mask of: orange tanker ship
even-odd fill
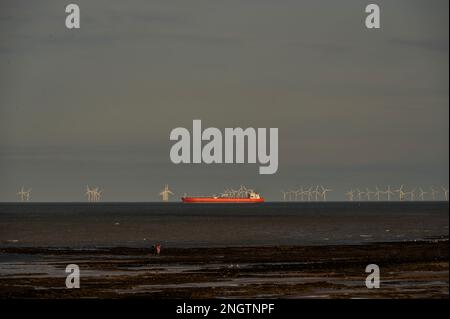
[[[264,198],[257,193],[252,191],[253,192],[248,192],[246,197],[239,197],[229,196],[225,194],[220,196],[202,197],[191,197],[187,196],[181,198],[184,203],[259,203],[264,202]]]

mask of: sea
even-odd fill
[[[0,247],[59,247],[79,249],[106,247],[150,247],[159,242],[163,247],[209,247],[242,246],[306,245],[355,245],[369,243],[448,239],[449,231],[449,202],[270,202],[258,204],[188,204],[170,203],[0,203]]]

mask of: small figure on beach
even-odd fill
[[[154,246],[152,246],[152,253],[155,255],[160,255],[161,247],[161,245],[162,244],[158,243]]]

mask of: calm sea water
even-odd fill
[[[34,203],[18,204],[8,203],[0,204],[0,246],[39,246],[85,248],[122,246],[133,247],[146,247],[158,242],[167,247],[226,246],[253,245],[308,245],[357,244],[371,242],[416,240],[449,236],[449,202],[371,202],[361,203],[330,202],[328,203],[271,203],[243,205],[218,204],[208,205],[169,203],[101,203],[92,204],[70,203]]]

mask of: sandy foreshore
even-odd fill
[[[123,298],[135,297],[158,298],[448,298],[449,278],[448,239],[413,242],[383,243],[361,245],[321,246],[232,247],[222,248],[163,248],[160,256],[151,255],[150,249],[134,248],[76,249],[32,248],[14,247],[0,248],[0,298]],[[81,289],[67,289],[65,285],[65,267],[69,264],[78,264],[81,275]],[[381,288],[368,290],[365,285],[365,269],[368,264],[378,264],[381,274]]]

